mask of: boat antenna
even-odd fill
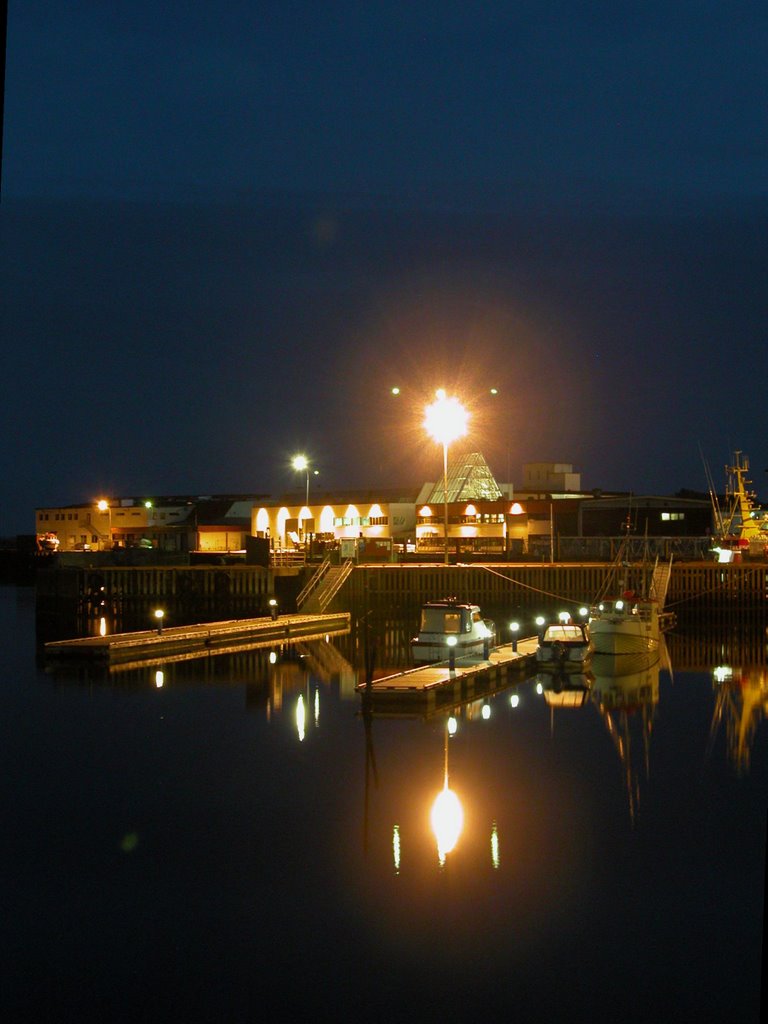
[[[704,467],[708,490],[709,495],[713,511],[716,532],[722,536],[725,532],[723,515],[720,506],[710,468],[704,455],[699,442],[699,451]]]

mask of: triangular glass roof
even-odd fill
[[[469,453],[448,462],[447,489],[449,502],[472,500],[494,501],[504,497],[490,469],[481,453]],[[433,503],[445,501],[442,475],[440,479],[434,486],[427,500]]]

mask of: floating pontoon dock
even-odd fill
[[[491,649],[487,659],[475,656],[455,659],[455,666],[452,670],[448,661],[422,666],[372,680],[370,687],[363,683],[357,685],[356,690],[371,700],[376,713],[401,714],[405,713],[428,714],[492,694],[528,673],[535,662],[538,638],[534,636]]]
[[[83,662],[102,665],[110,665],[121,662],[147,662],[219,654],[245,647],[266,646],[348,633],[350,629],[350,612],[331,614],[281,615],[276,619],[264,617],[188,625],[133,632],[49,642],[45,644],[46,659],[52,662]]]

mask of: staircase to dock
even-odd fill
[[[307,614],[324,612],[351,573],[354,567],[354,563],[350,558],[340,565],[332,565],[327,557],[319,567],[317,571],[297,597],[297,610]]]
[[[665,604],[672,571],[672,559],[670,558],[669,562],[655,564],[651,585],[651,596],[655,597],[658,603],[659,612],[663,611]]]

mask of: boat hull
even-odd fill
[[[444,640],[437,639],[433,641],[425,639],[416,638],[411,641],[412,658],[415,664],[449,660],[451,649]],[[464,643],[460,643],[453,647],[454,657],[458,659],[465,657],[484,657],[496,645],[494,636],[484,639],[475,639]]]
[[[592,623],[590,632],[594,654],[619,655],[646,654],[659,650],[659,634],[644,630],[633,628],[631,623],[625,626],[618,625],[608,628],[599,628],[598,623]]]
[[[536,656],[537,666],[540,671],[563,672],[574,673],[583,672],[588,665],[591,657],[591,647],[587,645],[582,647],[574,647],[568,648],[563,651],[552,647],[541,646],[537,649]]]

